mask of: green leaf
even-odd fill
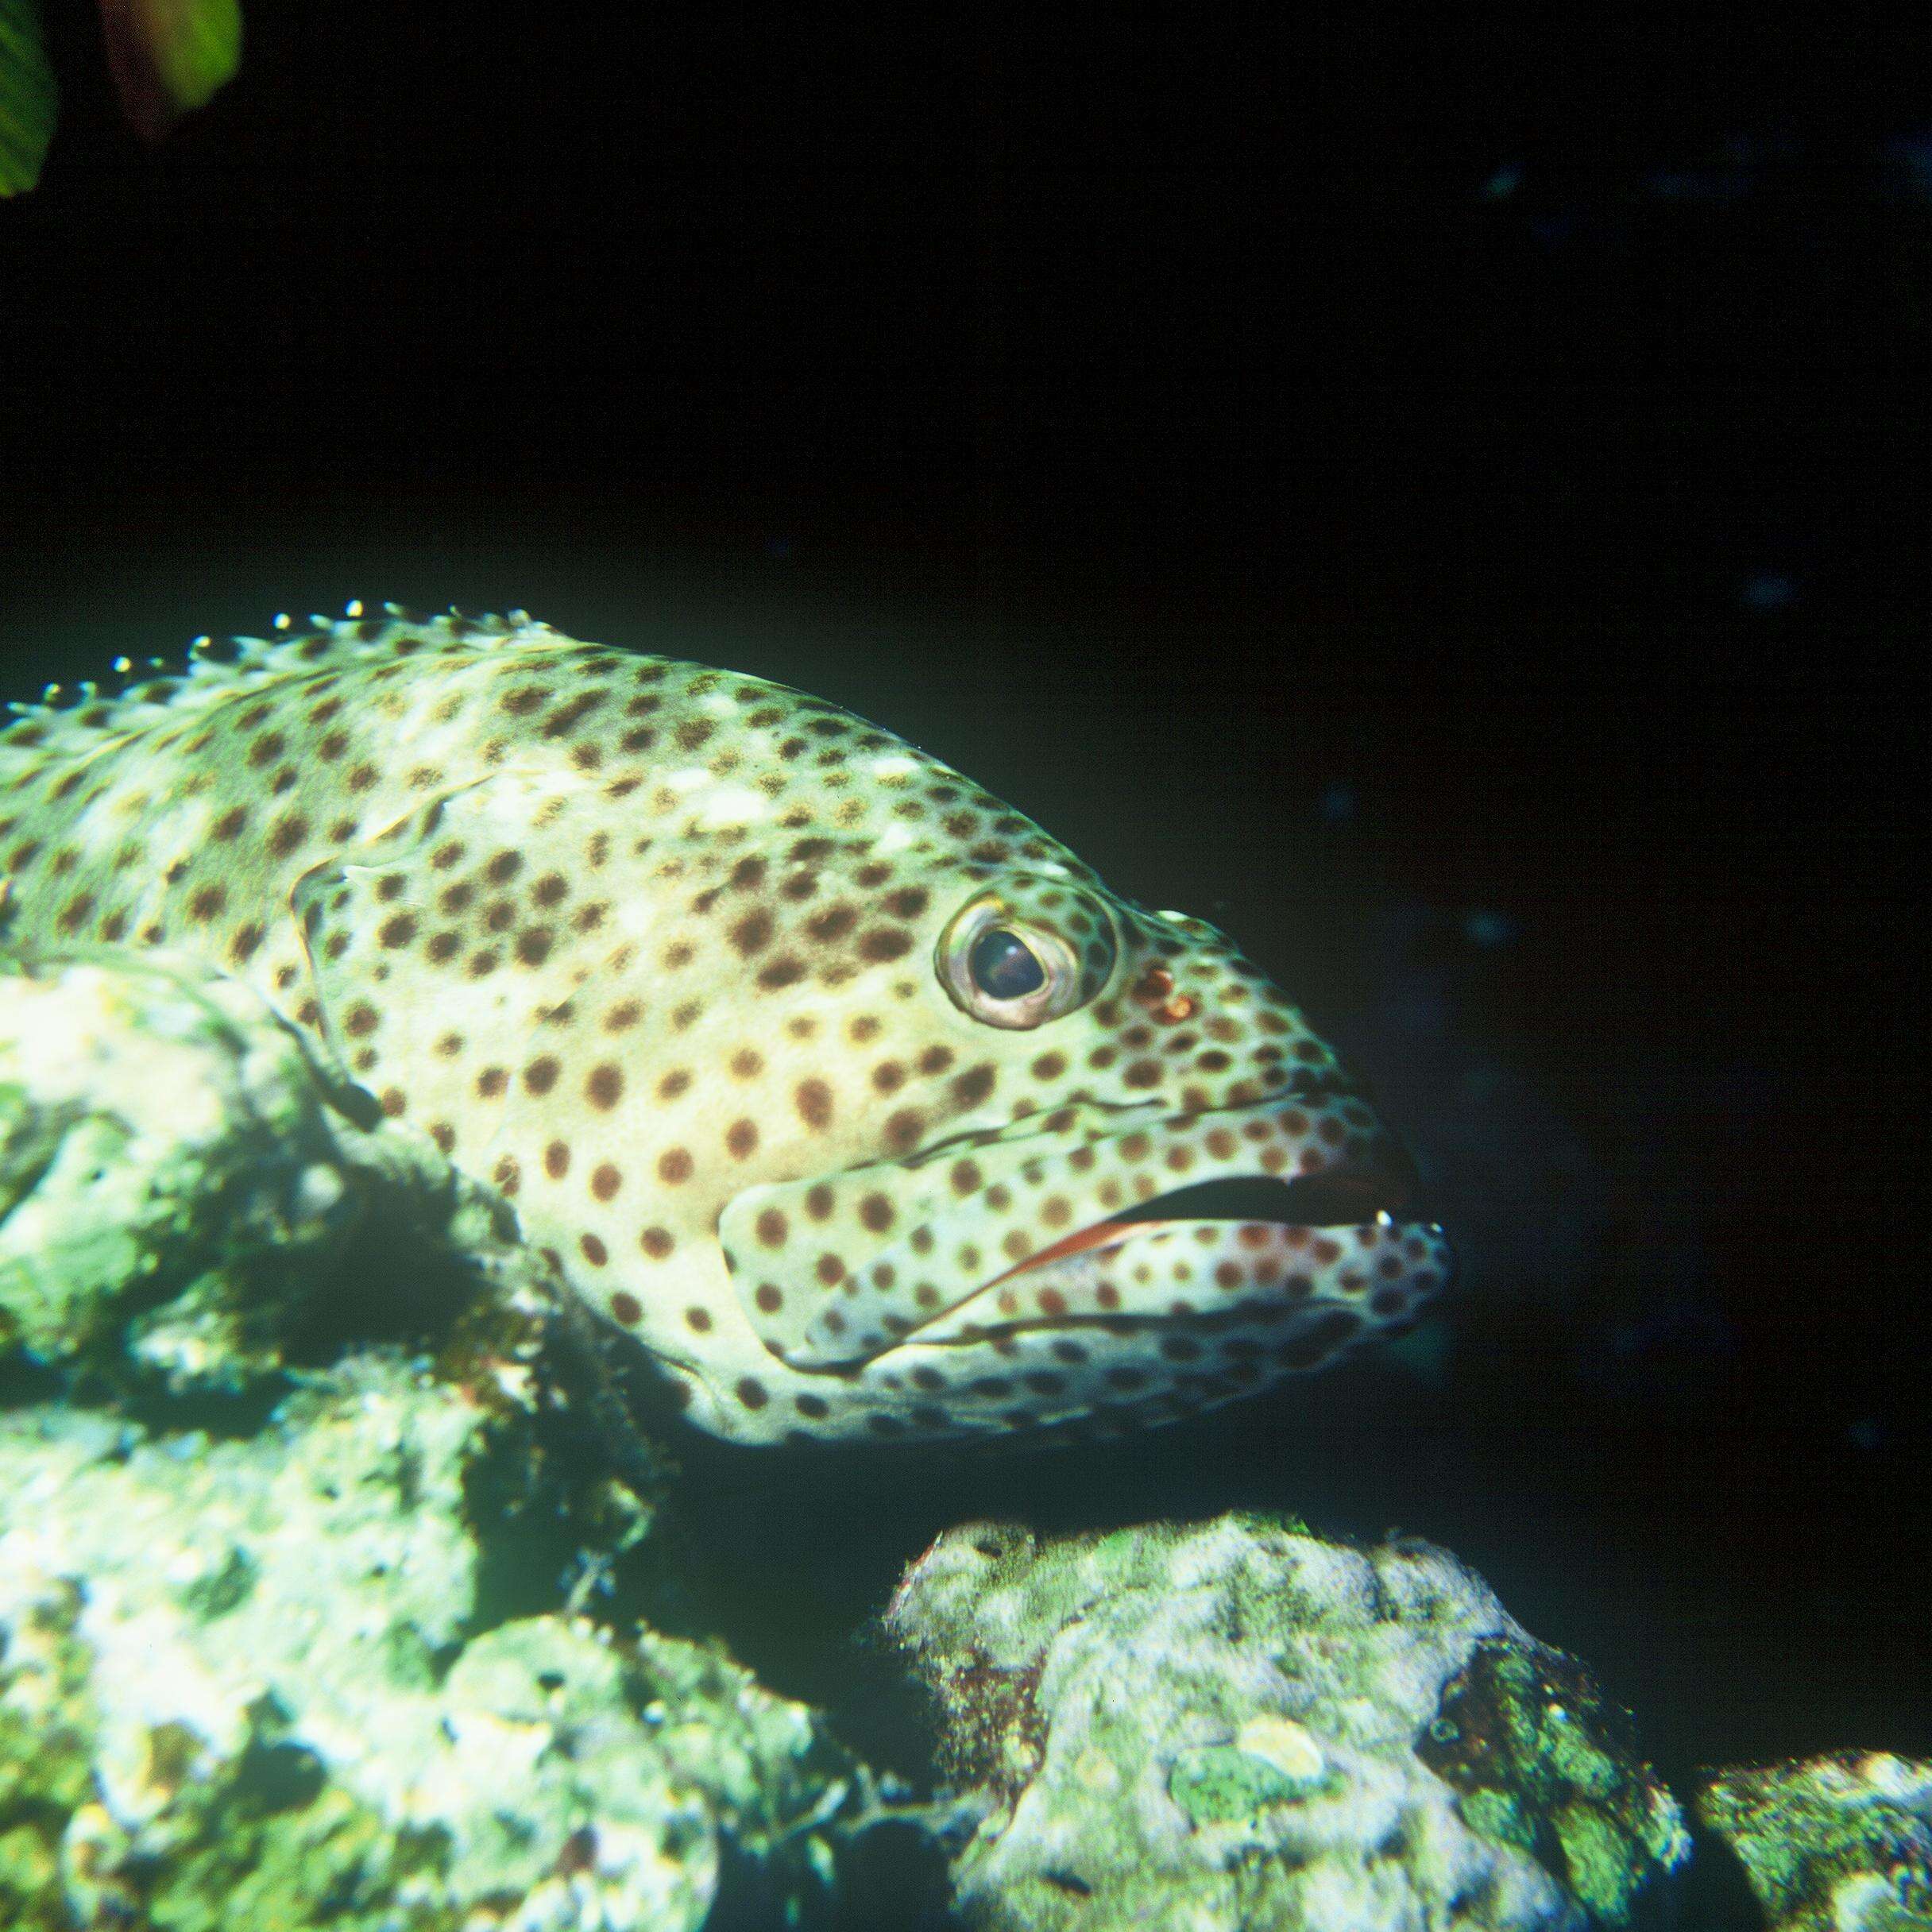
[[[0,197],[30,189],[37,181],[57,115],[58,90],[42,42],[39,0],[0,0]]]
[[[144,138],[158,141],[183,114],[204,104],[238,69],[242,26],[239,0],[99,0],[110,66],[127,118]]]

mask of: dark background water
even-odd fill
[[[732,663],[825,694],[931,748],[1049,825],[1131,895],[1219,921],[1366,1066],[1414,1143],[1469,1265],[1443,1321],[1380,1357],[1111,1452],[794,1458],[693,1451],[694,1592],[750,1659],[892,1748],[883,1665],[849,1637],[930,1534],[973,1513],[1065,1526],[1269,1503],[1357,1536],[1398,1524],[1454,1547],[1536,1633],[1581,1653],[1638,1715],[1665,1770],[1850,1744],[1932,1753],[1926,1123],[1926,321],[1932,134],[1911,42],[1866,10],[1729,10],[1659,28],[1500,10],[1420,36],[1354,17],[1239,29],[714,21],[698,33],[645,8],[563,9],[485,28],[471,9],[255,10],[242,79],[157,153],[118,126],[86,9],[53,10],[68,114],[41,191],[0,211],[0,614],[8,690],[354,597],[531,609],[576,634]]]

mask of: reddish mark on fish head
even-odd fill
[[[1165,1024],[1177,1024],[1194,1014],[1197,1003],[1191,995],[1175,991],[1173,976],[1165,968],[1151,965],[1131,988],[1131,997],[1148,1009],[1152,1018]]]

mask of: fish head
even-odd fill
[[[695,1138],[736,1152],[678,1191],[677,1292],[653,1292],[647,1342],[667,1362],[701,1426],[734,1440],[975,1435],[1076,1424],[1106,1428],[1174,1418],[1324,1363],[1369,1336],[1400,1331],[1451,1272],[1442,1231],[1407,1215],[1410,1171],[1360,1088],[1290,1003],[1211,925],[1173,913],[1150,913],[1111,891],[1065,849],[1035,837],[1014,864],[813,837],[744,861],[704,906],[727,937],[711,953],[710,1007],[719,1017],[709,1118]]]

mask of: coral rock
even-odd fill
[[[638,1628],[620,1632],[558,1613],[489,1621],[479,1588],[482,1528],[469,1519],[474,1480],[493,1428],[486,1410],[408,1363],[368,1355],[343,1366],[243,1439],[151,1435],[109,1416],[48,1405],[0,1416],[0,1921],[13,1932],[107,1923],[209,1932],[234,1926],[331,1925],[356,1932],[428,1932],[469,1923],[534,1932],[585,1926],[669,1932],[702,1925],[715,1901],[727,1842],[783,1897],[814,1892],[841,1827],[872,1790],[864,1772],[827,1739],[812,1712],[765,1690],[720,1652]]]
[[[412,1246],[414,1309],[390,1312],[433,1321],[469,1292],[456,1277],[496,1263],[520,1274],[498,1297],[501,1312],[535,1323],[549,1297],[534,1258],[521,1265],[504,1204],[455,1173],[423,1136],[356,1115],[358,1099],[250,990],[180,956],[101,950],[97,956],[0,961],[0,1354],[94,1384],[230,1394],[262,1386],[285,1367],[290,1337],[354,1300],[352,1285],[372,1273],[358,1240],[391,1257]]]
[[[1932,1765],[1884,1753],[1847,1752],[1762,1768],[1726,1770],[1713,1779],[1697,1801],[1699,1818],[1729,1844],[1742,1863],[1772,1932],[1923,1932],[1932,1925]]]
[[[1635,1756],[1626,1726],[1574,1661],[1529,1638],[1479,1579],[1446,1552],[1410,1540],[1364,1551],[1322,1540],[1288,1522],[1239,1516],[1042,1542],[1010,1526],[972,1525],[945,1535],[906,1575],[887,1614],[887,1628],[937,1698],[944,1769],[980,1799],[978,1824],[954,1864],[957,1898],[972,1923],[1000,1932],[1092,1932],[1156,1924],[1202,1932],[1385,1932],[1424,1926],[1537,1930],[1630,1923],[1689,1853],[1677,1806]]]

